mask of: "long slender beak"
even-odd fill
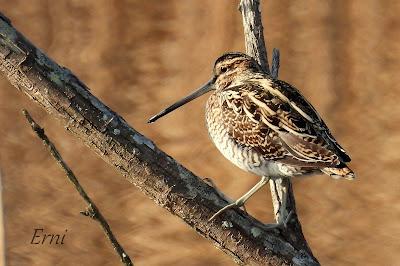
[[[152,123],[169,113],[189,102],[214,89],[214,79],[212,79],[208,81],[208,82],[198,89],[191,94],[182,99],[163,110],[159,113],[155,115],[148,120],[148,123]]]

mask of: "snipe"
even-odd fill
[[[150,119],[150,123],[209,91],[213,91],[207,102],[206,109],[206,122],[209,134],[212,140],[221,153],[233,163],[242,169],[263,177],[256,185],[235,202],[226,206],[215,214],[212,219],[227,209],[237,206],[243,206],[247,200],[271,179],[309,175],[322,172],[336,178],[354,179],[354,172],[345,164],[351,159],[334,138],[326,125],[314,108],[297,89],[284,81],[273,79],[265,73],[254,59],[244,53],[227,53],[217,59],[214,66],[212,79],[193,93],[172,105]]]

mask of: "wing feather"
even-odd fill
[[[242,145],[249,146],[260,151],[268,159],[295,162],[299,165],[319,165],[323,166],[338,165],[341,161],[346,162],[350,159],[343,149],[334,139],[326,125],[315,110],[294,87],[281,81],[264,79],[254,80],[226,88],[222,92],[221,104],[223,111],[224,119],[229,126],[229,133]]]
[[[306,119],[310,118],[313,120],[312,124],[316,129],[321,138],[329,145],[330,149],[333,149],[340,159],[341,161],[346,162],[352,161],[347,153],[341,145],[336,140],[331,133],[329,129],[316,110],[304,97],[296,88],[285,82],[280,80],[275,80],[271,83],[273,88],[280,91],[290,102],[295,103],[296,107],[302,111],[298,113],[302,115],[306,114]]]

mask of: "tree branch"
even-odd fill
[[[270,68],[269,68],[267,52],[263,32],[262,18],[259,9],[259,0],[248,0],[240,2],[239,9],[242,15],[244,31],[245,35],[245,46],[247,54],[250,55],[256,59],[266,73],[270,75]]]
[[[14,86],[56,118],[72,133],[110,165],[159,205],[180,218],[198,233],[211,241],[220,249],[231,256],[238,264],[277,265],[317,265],[308,248],[291,239],[286,233],[278,230],[265,231],[261,223],[239,210],[229,210],[211,222],[207,220],[218,210],[226,205],[227,201],[217,191],[156,147],[154,143],[129,126],[125,120],[91,94],[86,86],[66,68],[61,67],[33,45],[11,25],[10,21],[2,16],[0,20],[0,69]]]
[[[41,140],[56,161],[63,170],[68,178],[80,195],[88,205],[86,211],[81,213],[85,216],[91,217],[93,219],[99,222],[106,236],[111,243],[114,249],[120,257],[121,261],[128,266],[134,266],[130,258],[119,243],[112,232],[108,223],[95,204],[90,198],[80,184],[74,173],[64,161],[58,151],[54,145],[49,139],[42,128],[37,124],[26,110],[22,110],[24,115],[30,125],[32,129]]]

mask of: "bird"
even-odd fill
[[[214,219],[222,213],[229,209],[244,206],[245,202],[271,179],[299,177],[324,173],[336,179],[344,178],[352,181],[355,177],[355,173],[346,165],[352,159],[333,136],[328,127],[316,110],[298,89],[286,82],[272,77],[264,71],[255,59],[245,53],[237,52],[230,52],[222,55],[215,61],[211,79],[197,90],[150,118],[148,122],[152,123],[176,109],[208,92],[212,91],[207,101],[205,111],[206,124],[210,138],[217,148],[227,159],[240,168],[261,177],[260,181],[238,199],[216,212],[210,219]]]

